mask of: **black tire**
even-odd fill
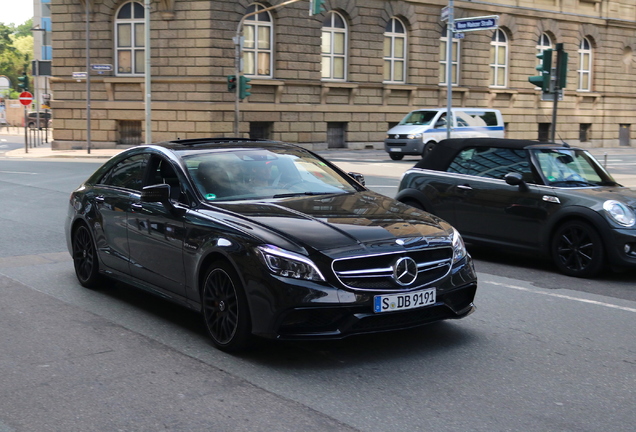
[[[86,225],[82,224],[74,230],[72,238],[72,250],[75,272],[78,280],[82,286],[89,288],[96,288],[102,282],[102,278],[99,272],[99,263],[94,242],[89,229]]]
[[[393,160],[402,160],[404,156],[403,154],[395,153],[389,153],[390,158]]]
[[[217,261],[212,264],[207,271],[203,280],[202,293],[202,305],[205,327],[215,346],[220,349],[227,352],[235,352],[244,350],[252,346],[251,322],[245,293],[239,278],[233,268],[226,261]]]
[[[567,275],[577,277],[587,278],[596,276],[602,269],[605,260],[605,256],[604,248],[601,237],[593,227],[587,223],[582,221],[571,221],[563,224],[555,231],[551,248],[553,260],[561,272]]]

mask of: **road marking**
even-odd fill
[[[529,292],[563,299],[572,300],[584,303],[592,304],[625,311],[632,312],[636,313],[636,308],[625,307],[603,302],[581,298],[560,294],[553,293],[512,285],[490,281],[483,281],[483,282],[494,285],[515,289],[521,291]]]
[[[37,173],[31,172],[23,172],[5,171],[0,171],[0,173],[5,174],[16,174],[33,175],[37,175]]]

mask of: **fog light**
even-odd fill
[[[632,249],[631,245],[628,243],[624,245],[624,250],[626,254],[630,254],[630,253]]]

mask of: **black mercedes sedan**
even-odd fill
[[[489,138],[468,138],[441,141],[421,160],[403,175],[397,196],[398,200],[439,216],[457,228],[468,243],[484,245],[502,250],[522,252],[551,258],[562,273],[577,277],[593,277],[606,268],[622,269],[636,267],[636,192],[617,183],[599,162],[587,150],[571,147],[566,144],[542,143],[533,141]]]
[[[471,258],[467,253],[462,238],[452,226],[437,217],[366,189],[361,175],[344,173],[326,160],[298,146],[277,142],[240,139],[198,139],[173,141],[130,148],[109,160],[71,194],[66,229],[68,246],[80,284],[89,288],[118,280],[201,312],[208,332],[216,348],[232,352],[248,347],[254,336],[275,339],[327,339],[359,334],[410,328],[445,319],[464,317],[473,312],[477,281]]]

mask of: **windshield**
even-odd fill
[[[356,192],[356,188],[349,181],[319,159],[301,150],[277,149],[272,150],[256,149],[237,149],[230,151],[214,151],[189,155],[183,157],[190,175],[202,196],[208,201],[282,198],[290,196],[307,195],[336,194]]]
[[[436,111],[411,111],[405,118],[400,121],[399,125],[429,125],[438,112]]]
[[[546,180],[548,185],[571,187],[589,186],[616,185],[616,183],[608,172],[597,162],[595,158],[586,151],[582,150],[568,149],[532,149],[531,151],[539,165],[541,172]]]

